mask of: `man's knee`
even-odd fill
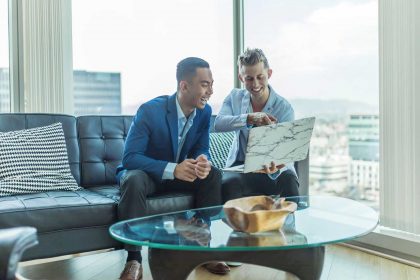
[[[205,185],[203,186],[208,186],[209,188],[218,189],[220,190],[221,189],[222,179],[222,173],[218,168],[211,166],[211,169],[207,177],[201,181],[201,184]]]
[[[123,176],[120,181],[120,186],[122,191],[131,193],[138,192],[143,192],[147,190],[148,186],[151,182],[151,179],[147,173],[141,170],[127,170],[125,174]]]
[[[280,185],[281,191],[281,195],[284,196],[298,196],[299,194],[299,184],[298,179],[294,173],[290,171],[288,171],[283,173],[279,176],[281,177],[279,181],[278,182]]]
[[[242,192],[241,179],[240,174],[232,172],[226,172],[223,174],[222,189],[222,195],[223,203],[229,200],[241,197],[242,196]]]
[[[221,184],[222,178],[222,172],[217,168],[213,166],[211,166],[211,169],[209,173],[208,177],[217,182],[220,182]]]

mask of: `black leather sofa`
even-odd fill
[[[78,117],[56,114],[13,114],[0,114],[0,131],[3,132],[43,126],[58,122],[62,123],[65,135],[71,171],[78,184],[85,189],[78,191],[54,191],[41,193],[12,196],[0,197],[0,229],[22,226],[28,226],[35,227],[38,232],[39,245],[27,250],[23,256],[23,260],[36,259],[109,248],[121,248],[121,244],[117,242],[108,235],[108,227],[117,221],[117,204],[119,197],[119,189],[115,177],[115,171],[122,158],[124,142],[131,123],[132,116],[84,116]],[[193,199],[191,193],[179,192],[161,194],[157,193],[148,198],[149,214],[154,214],[189,209],[193,207]],[[300,180],[300,191],[303,195],[308,193],[308,159],[295,164]]]

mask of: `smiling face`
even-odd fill
[[[179,87],[179,100],[181,107],[186,115],[189,115],[195,108],[202,109],[204,108],[213,92],[213,80],[211,70],[208,68],[197,68],[195,74],[190,78],[186,80],[181,80]]]
[[[268,81],[272,74],[272,70],[264,67],[264,62],[259,62],[254,65],[242,65],[239,70],[239,79],[244,83],[245,87],[251,95],[251,98],[257,100],[264,100],[268,99],[269,94]]]

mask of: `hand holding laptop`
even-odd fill
[[[272,161],[270,166],[264,165],[264,168],[259,170],[254,171],[254,173],[261,173],[268,174],[272,174],[276,172],[286,166],[284,165],[286,164],[281,164],[276,166],[274,161]]]

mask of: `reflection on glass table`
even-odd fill
[[[262,247],[271,245],[272,246],[282,246],[296,244],[303,244],[307,243],[306,236],[296,231],[295,224],[295,214],[289,214],[283,227],[279,230],[255,233],[252,234],[234,231],[230,234],[227,245],[231,247],[256,247],[254,246]]]
[[[306,196],[289,198],[298,204],[298,209],[287,217],[286,222],[280,230],[248,234],[241,232],[234,231],[226,222],[222,206],[190,210],[158,215],[123,221],[111,226],[110,230],[111,236],[122,242],[135,245],[149,246],[149,263],[153,277],[157,279],[185,279],[196,266],[209,261],[236,261],[261,265],[287,271],[296,275],[302,279],[317,279],[321,276],[325,249],[324,244],[341,242],[362,236],[372,231],[378,223],[378,214],[372,209],[356,201],[338,197]]]

